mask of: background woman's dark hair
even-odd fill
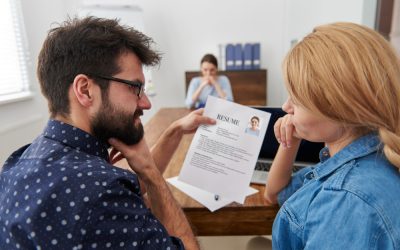
[[[218,64],[217,59],[214,55],[210,54],[207,54],[203,56],[201,60],[201,65],[203,62],[207,62],[213,64],[218,70]]]
[[[41,50],[39,55],[37,73],[43,95],[47,98],[50,112],[52,117],[58,114],[63,115],[68,115],[70,107],[68,96],[68,90],[76,75],[81,74],[93,75],[98,74],[108,76],[116,75],[120,70],[118,64],[118,60],[121,54],[127,52],[133,52],[140,60],[144,65],[151,66],[157,65],[161,59],[160,54],[150,48],[153,41],[152,39],[130,27],[119,25],[118,20],[114,20],[92,17],[86,17],[82,19],[76,18],[70,18],[59,26],[50,30]],[[101,87],[103,94],[108,92],[108,81],[96,79],[96,83]]]

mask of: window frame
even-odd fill
[[[9,6],[8,12],[9,10],[12,20],[12,26],[13,34],[11,34],[15,37],[17,44],[17,49],[16,53],[19,66],[19,71],[18,73],[22,76],[18,79],[21,90],[11,93],[0,93],[0,106],[6,104],[23,101],[34,97],[31,87],[28,70],[31,65],[25,27],[23,16],[21,3],[20,0],[3,0],[3,3],[7,4],[6,1],[8,2]]]

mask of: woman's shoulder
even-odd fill
[[[196,76],[194,77],[190,80],[190,84],[199,84],[201,81],[201,77],[200,76]]]
[[[200,81],[201,80],[201,76],[196,76],[192,78],[191,81]]]
[[[225,75],[218,75],[218,78],[221,80],[229,81],[229,78]]]
[[[223,85],[229,85],[230,83],[229,78],[227,76],[223,75],[218,75],[218,82]]]
[[[357,159],[344,165],[342,169],[332,176],[331,181],[326,182],[325,189],[335,190],[353,194],[356,197],[374,207],[384,207],[396,203],[397,207],[400,206],[400,199],[398,199],[398,194],[400,191],[400,175],[395,167],[379,152],[374,153]]]

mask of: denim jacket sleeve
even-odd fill
[[[304,181],[305,177],[304,177],[306,173],[310,172],[311,168],[312,167],[307,167],[300,170],[293,175],[291,180],[289,184],[278,194],[278,202],[280,206],[294,193],[300,188],[303,186]]]

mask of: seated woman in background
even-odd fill
[[[281,144],[270,170],[266,184],[265,199],[272,203],[278,203],[282,206],[275,219],[273,227],[273,249],[400,249],[400,172],[400,62],[394,50],[384,38],[372,29],[352,23],[336,23],[317,27],[290,51],[283,64],[283,73],[289,96],[283,107],[287,115],[279,119],[274,126],[276,138]],[[301,139],[317,142],[325,142],[326,146],[320,153],[320,164],[302,169],[292,176],[292,167]]]
[[[215,56],[211,54],[206,54],[201,60],[201,69],[202,77],[194,77],[191,81],[188,90],[185,103],[188,108],[199,108],[204,107],[208,96],[210,95],[231,101],[233,101],[233,97],[230,83],[228,78],[222,75],[218,75],[218,65],[217,60]]]

